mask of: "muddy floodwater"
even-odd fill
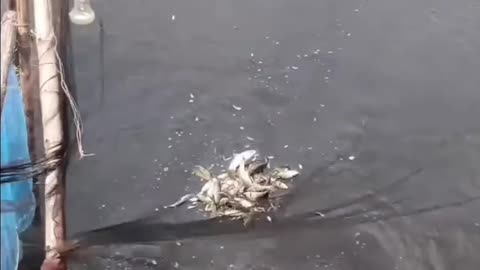
[[[74,265],[74,269],[178,269],[287,270],[291,269],[374,270],[475,270],[480,264],[480,202],[473,199],[480,195],[480,13],[480,2],[475,0],[439,1],[350,0],[344,1],[318,0],[221,0],[143,1],[110,0],[93,2],[97,15],[103,22],[103,35],[99,34],[99,25],[73,26],[77,95],[85,126],[85,150],[96,155],[71,162],[68,175],[68,230],[74,233],[131,220],[156,213],[170,222],[182,222],[203,218],[186,207],[164,211],[163,206],[200,187],[190,172],[195,164],[220,170],[228,164],[223,158],[245,149],[256,149],[276,163],[303,169],[301,175],[294,179],[295,188],[278,215],[285,218],[308,211],[330,207],[383,187],[407,175],[410,179],[385,190],[373,199],[359,202],[335,213],[343,217],[333,222],[293,226],[267,234],[223,235],[163,242],[153,245],[120,245],[104,256],[82,264]],[[378,218],[388,212],[389,218]]]

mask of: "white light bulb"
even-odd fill
[[[72,9],[69,13],[69,16],[72,23],[79,25],[86,25],[92,23],[95,19],[95,13],[92,8],[91,5],[90,0],[74,0],[74,4]]]

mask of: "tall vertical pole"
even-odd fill
[[[36,161],[39,150],[37,147],[43,147],[37,143],[42,138],[41,131],[40,110],[38,86],[38,68],[35,61],[36,57],[36,50],[31,37],[32,23],[30,7],[31,1],[29,0],[16,0],[16,9],[18,16],[18,26],[17,49],[18,70],[20,79],[20,83],[23,94],[23,97],[28,130],[28,141],[31,158]]]
[[[42,115],[44,147],[47,156],[51,155],[55,146],[63,145],[64,136],[62,118],[63,109],[62,106],[62,90],[60,86],[59,65],[58,61],[60,61],[57,51],[57,45],[58,41],[55,35],[55,31],[53,25],[53,8],[51,5],[52,1],[46,0],[33,0],[34,9],[36,42],[39,66],[40,99]],[[55,248],[62,245],[65,239],[64,200],[64,176],[62,168],[58,167],[46,175],[45,182],[45,234],[46,262],[61,259]],[[58,267],[54,269],[62,269]]]

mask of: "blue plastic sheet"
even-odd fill
[[[26,179],[23,181],[1,184],[1,270],[16,270],[22,255],[21,244],[19,238],[19,234],[27,229],[31,225],[35,211],[35,198],[33,192],[33,188],[32,179]],[[28,134],[22,94],[17,76],[11,68],[9,73],[8,82],[8,88],[5,100],[5,103],[1,117],[1,167],[9,166],[30,161],[28,146]],[[3,182],[11,177],[9,177],[0,179]],[[14,177],[22,177],[20,176],[11,176]]]

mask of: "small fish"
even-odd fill
[[[298,175],[299,175],[299,171],[291,169],[287,167],[275,168],[272,174],[275,178],[284,179],[290,179]]]
[[[205,183],[201,189],[201,190],[198,194],[204,195],[207,194],[208,191],[211,187],[211,182],[206,182],[208,183]]]
[[[226,179],[228,180],[224,180],[221,184],[221,191],[230,195],[234,195],[240,191],[242,187],[239,182],[231,179]]]
[[[211,203],[210,205],[209,203],[210,209],[208,210],[210,213],[210,217],[215,218],[213,217],[217,217],[219,213],[218,210],[217,204],[213,203]]]
[[[193,174],[202,179],[202,180],[209,181],[212,179],[212,175],[211,175],[210,171],[201,166],[197,165],[198,166],[195,166],[193,170]]]
[[[211,203],[211,199],[203,193],[200,192],[196,194],[197,199],[201,202],[205,204],[207,204]]]
[[[257,151],[255,150],[247,150],[245,151],[234,155],[229,165],[228,170],[230,172],[235,172],[239,166],[241,161],[243,160],[246,164],[247,163],[252,160],[257,155]]]
[[[253,180],[252,179],[248,173],[245,168],[245,161],[242,159],[239,164],[237,174],[238,172],[238,177],[242,182],[244,185],[248,187],[252,185],[253,184]]]
[[[272,184],[276,187],[280,188],[281,189],[286,189],[284,190],[288,189],[288,185],[287,185],[284,183],[280,181],[273,181]]]
[[[266,212],[266,209],[263,207],[255,207],[254,206],[253,211],[260,213]]]
[[[211,183],[210,187],[207,192],[207,196],[211,198],[214,204],[218,204],[220,200],[220,183],[217,178],[213,178],[210,182]]]
[[[267,177],[263,174],[256,174],[251,176],[253,180],[254,183],[260,184],[264,184],[268,183],[269,179],[268,177]]]
[[[236,209],[228,209],[224,211],[223,211],[222,215],[226,216],[235,217],[241,217],[245,215],[246,214],[241,211]]]
[[[248,164],[247,169],[248,172],[250,176],[261,173],[268,167],[268,163],[269,163],[268,159],[264,159],[266,160],[255,160]]]
[[[274,191],[275,191],[275,188],[271,185],[265,185],[253,184],[247,188],[247,193],[248,191],[255,192]]]
[[[243,194],[245,197],[247,199],[254,202],[263,197],[269,192],[267,191],[260,191],[262,192],[254,191],[248,191]]]
[[[254,203],[253,203],[246,199],[236,197],[235,199],[234,197],[235,202],[236,202],[242,207],[246,209],[250,209],[250,208],[254,207]]]
[[[185,202],[190,201],[195,198],[196,198],[196,195],[194,194],[187,194],[183,196],[177,201],[172,204],[165,206],[165,208],[174,208],[179,206],[185,203]]]
[[[216,177],[221,181],[223,181],[227,179],[228,177],[228,173],[222,173]]]
[[[229,198],[225,197],[224,197],[220,199],[218,204],[219,206],[223,206],[227,204],[229,204],[227,203],[231,200]]]

